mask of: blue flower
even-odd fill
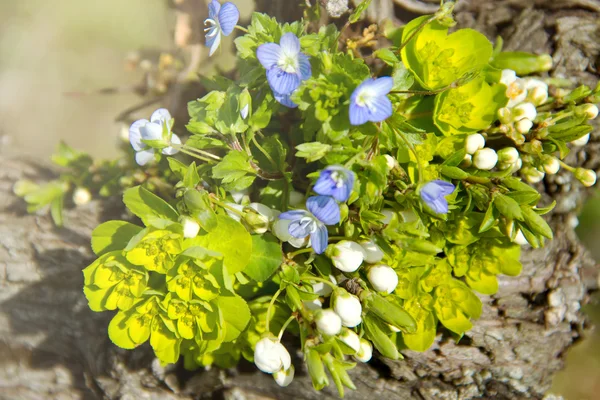
[[[329,166],[321,171],[320,175],[313,189],[318,194],[327,196],[331,196],[338,201],[345,202],[349,197],[353,187],[355,179],[355,176],[353,172],[341,166]]]
[[[240,14],[238,8],[233,3],[229,2],[226,3],[221,6],[217,0],[212,0],[208,7],[209,9],[209,18],[204,21],[205,25],[209,25],[209,27],[205,29],[206,35],[206,46],[210,48],[209,56],[212,56],[219,47],[221,42],[221,35],[228,36],[232,33],[239,19]]]
[[[279,219],[291,220],[288,231],[291,236],[301,239],[310,235],[311,245],[316,254],[322,254],[325,250],[328,244],[328,233],[326,225],[333,225],[339,223],[340,219],[340,210],[338,205],[332,197],[326,196],[313,196],[307,199],[306,204],[308,211],[304,210],[294,210],[285,212],[279,215]]]
[[[312,73],[311,67],[308,56],[300,52],[300,40],[292,33],[286,33],[281,37],[280,44],[268,43],[260,45],[257,50],[257,57],[260,63],[264,66],[266,70],[267,79],[277,101],[286,106],[292,108],[298,106],[291,101],[290,96],[300,85],[302,81],[309,79]]]
[[[444,214],[448,213],[448,203],[444,196],[454,193],[455,186],[451,183],[441,180],[433,180],[424,185],[421,189],[420,194],[422,200],[435,212],[439,214]]]
[[[393,86],[393,79],[389,76],[376,79],[369,78],[362,82],[354,91],[351,97],[349,110],[350,122],[353,125],[361,125],[369,121],[374,122],[381,122],[388,118],[392,115],[392,104],[387,96]]]
[[[165,140],[165,146],[161,152],[166,155],[173,155],[179,151],[170,145],[181,145],[181,140],[177,135],[171,132],[172,124],[172,118],[168,110],[162,108],[155,111],[151,116],[150,121],[143,119],[135,121],[129,128],[129,139],[132,146],[136,152],[135,158],[137,163],[142,166],[152,160],[155,155],[155,149],[146,145],[142,140]],[[167,137],[162,136],[167,131]]]

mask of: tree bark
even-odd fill
[[[107,338],[107,327],[112,313],[95,313],[89,310],[82,292],[83,280],[81,270],[94,259],[89,244],[91,230],[101,221],[124,217],[120,199],[94,201],[85,206],[66,211],[66,228],[55,228],[46,215],[27,215],[23,202],[12,194],[12,185],[19,179],[47,180],[53,174],[38,164],[21,160],[0,158],[0,399],[194,399],[207,398],[244,399],[285,398],[305,399],[338,398],[334,387],[316,393],[299,357],[295,357],[297,375],[291,387],[280,389],[270,377],[244,362],[236,369],[185,372],[180,365],[160,368],[147,344],[131,352],[117,348]],[[555,199],[558,205],[548,218],[556,234],[544,249],[524,251],[522,276],[500,278],[500,291],[495,296],[482,296],[484,314],[458,344],[441,328],[433,348],[423,353],[404,351],[405,361],[394,361],[378,358],[351,371],[358,390],[346,392],[347,399],[383,398],[398,399],[542,398],[550,387],[552,376],[562,367],[565,353],[580,336],[587,323],[579,308],[587,301],[589,291],[598,289],[598,267],[579,242],[573,230],[577,210],[589,194],[570,174],[562,171],[541,183],[546,205]],[[475,27],[493,39],[500,33],[505,39],[505,48],[553,53],[556,65],[552,75],[570,77],[592,85],[597,81],[596,63],[600,54],[598,13],[600,2],[591,0],[547,1],[465,1],[456,6],[459,27]],[[600,164],[600,146],[595,135],[586,149],[572,152],[567,162],[598,170]],[[291,17],[298,11],[287,1],[258,3],[264,11]]]

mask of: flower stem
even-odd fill
[[[296,256],[301,254],[308,253],[312,252],[314,250],[311,248],[303,248],[305,249],[300,249],[296,251],[290,253],[289,252],[287,256],[289,259],[293,259]]]
[[[284,289],[285,288],[280,288],[273,296],[271,300],[267,309],[266,318],[266,331],[270,333],[270,328],[271,312],[274,304],[279,295],[281,294]]]
[[[188,151],[193,152],[206,157],[211,158],[217,161],[221,161],[221,157],[206,151],[192,147],[185,144],[184,144],[180,146]]]
[[[317,277],[309,276],[308,276],[300,278],[303,280],[310,281],[315,281],[324,283],[331,287],[331,288],[335,290],[338,286],[332,282],[326,279]]]
[[[213,163],[216,161],[215,160],[208,158],[206,158],[198,154],[191,152],[186,149],[182,147],[178,149],[178,150],[185,154],[190,155],[188,156],[194,157],[202,161],[209,163]]]
[[[240,216],[241,218],[245,214],[241,211],[231,207],[212,196],[209,196],[209,200],[213,203],[231,212]]]
[[[288,318],[288,319],[284,324],[281,329],[278,335],[278,340],[281,341],[283,334],[288,325],[295,319],[295,316],[293,315]]]
[[[574,172],[576,168],[572,167],[565,163],[561,160],[559,160],[559,162],[562,168],[570,172]]]
[[[279,169],[279,167],[271,156],[258,142],[255,135],[253,135],[251,141],[267,159],[273,166],[275,169]]]
[[[245,33],[249,33],[249,31],[245,28],[241,26],[237,25],[234,27],[241,31]]]

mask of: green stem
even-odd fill
[[[295,316],[293,315],[288,318],[288,319],[284,324],[281,329],[278,335],[278,340],[281,341],[283,334],[288,325],[295,319]]]
[[[402,139],[409,148],[414,155],[417,163],[418,173],[419,171],[419,176],[418,183],[422,183],[424,182],[423,177],[424,179],[423,169],[420,158],[415,148],[412,143],[408,140],[404,134],[404,133],[397,129],[393,128],[394,130]]]
[[[328,285],[333,289],[335,290],[338,286],[332,282],[326,279],[317,277],[309,276],[305,276],[307,277],[302,277],[301,280],[311,281],[315,281],[324,283]]]
[[[330,241],[341,240],[348,240],[351,239],[344,236],[329,236],[328,240]]]
[[[278,297],[282,292],[285,288],[280,288],[273,296],[271,300],[267,309],[266,318],[266,331],[270,333],[270,329],[271,311],[273,306],[275,302]]]
[[[215,204],[242,217],[244,216],[244,213],[241,211],[231,207],[217,199],[211,196],[209,196],[209,200]]]
[[[185,154],[190,155],[188,156],[194,157],[202,161],[209,163],[213,163],[216,162],[212,159],[206,158],[200,155],[189,151],[183,148],[179,148],[178,150]]]
[[[303,248],[305,249],[300,249],[296,251],[287,254],[289,259],[293,259],[296,256],[301,254],[308,253],[312,252],[314,250],[311,248]]]
[[[574,172],[576,168],[572,167],[565,163],[561,160],[559,160],[561,167],[570,172]]]
[[[245,28],[241,26],[237,25],[236,24],[235,28],[247,34],[248,33],[250,32]]]
[[[279,169],[279,167],[271,156],[258,142],[255,135],[253,135],[251,141],[252,139],[252,142],[259,150],[268,160],[273,166],[275,169]]]
[[[187,144],[182,144],[181,147],[182,148],[186,149],[187,151],[194,152],[205,157],[208,157],[213,159],[217,161],[221,161],[221,157],[218,156],[209,152],[186,145]]]

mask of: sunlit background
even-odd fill
[[[115,117],[125,109],[140,102],[140,96],[125,90],[115,94],[98,95],[96,91],[106,88],[125,88],[140,81],[140,71],[127,71],[125,60],[132,51],[144,48],[168,50],[173,48],[171,37],[174,27],[174,14],[168,9],[166,0],[111,0],[93,1],[71,0],[0,0],[0,131],[0,155],[26,154],[42,160],[48,158],[60,140],[97,157],[108,158],[115,156],[121,124],[115,122]],[[600,390],[600,333],[589,332],[587,338],[576,345],[567,356],[567,370],[556,377],[553,392],[565,396],[567,400],[596,399]],[[587,203],[578,231],[582,239],[594,253],[596,260],[600,260],[600,249],[596,239],[600,233],[600,197]],[[201,65],[201,70],[208,71],[217,63],[232,65],[231,55],[226,55],[231,44],[224,46],[224,54]],[[251,0],[236,0],[243,18],[248,18],[252,9]],[[596,305],[584,309],[596,323],[600,326],[600,308]]]

